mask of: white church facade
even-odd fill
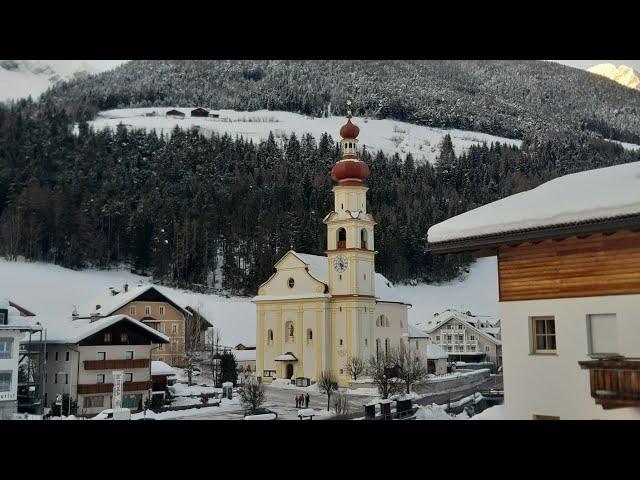
[[[256,371],[263,381],[278,378],[294,379],[303,385],[318,379],[322,371],[331,370],[337,378],[340,386],[347,386],[350,381],[344,364],[349,356],[367,359],[370,355],[400,347],[408,338],[407,310],[411,305],[397,297],[390,282],[383,276],[375,272],[374,227],[376,223],[372,214],[367,211],[366,187],[364,182],[369,175],[369,167],[357,158],[356,147],[359,128],[352,123],[350,116],[347,122],[340,130],[342,157],[333,167],[331,174],[334,183],[334,208],[324,219],[327,229],[327,244],[326,257],[288,251],[275,265],[276,272],[259,287],[258,295],[253,298],[257,311],[257,333]]]

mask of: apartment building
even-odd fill
[[[169,343],[168,337],[144,323],[125,315],[114,315],[105,317],[41,320],[47,334],[45,363],[44,402],[48,408],[60,397],[67,393],[78,406],[77,415],[92,415],[112,407],[113,371],[122,371],[124,376],[122,406],[136,410],[141,409],[152,391],[151,359],[153,350],[159,345]],[[31,342],[31,348],[39,348],[38,342]]]
[[[463,361],[468,363],[491,362],[495,364],[496,369],[502,367],[502,342],[500,338],[500,332],[499,321],[487,317],[475,316],[468,312],[461,312],[454,309],[448,309],[435,314],[432,318],[417,323],[416,325],[427,333],[433,343],[440,346],[449,356],[449,361]]]
[[[112,287],[92,301],[78,308],[74,314],[79,318],[90,319],[96,317],[106,317],[114,315],[124,315],[137,320],[151,327],[169,338],[169,344],[160,343],[152,353],[152,359],[165,362],[171,366],[186,367],[186,353],[192,336],[196,337],[190,346],[196,349],[203,349],[206,329],[213,325],[199,312],[175,297],[169,289],[151,285],[140,285],[133,288],[126,284],[119,290]]]

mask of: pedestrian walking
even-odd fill
[[[306,393],[305,396],[305,408],[308,408],[309,404],[310,397],[308,393]]]
[[[297,394],[295,397],[296,408],[299,408],[299,397]]]

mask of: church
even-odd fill
[[[391,283],[375,270],[374,216],[367,210],[367,188],[365,181],[370,173],[369,167],[357,157],[358,127],[352,123],[349,110],[347,123],[340,128],[342,157],[332,168],[334,203],[333,209],[323,220],[327,229],[327,248],[325,257],[289,251],[275,265],[275,273],[259,287],[258,294],[252,300],[257,307],[256,356],[256,373],[264,381],[269,382],[275,378],[295,380],[297,385],[305,386],[318,379],[323,371],[332,370],[341,387],[348,386],[350,379],[344,364],[349,356],[366,359],[373,354],[381,353],[413,341],[408,330],[407,311],[410,305],[397,296]]]

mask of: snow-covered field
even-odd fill
[[[264,110],[254,111],[215,110],[221,118],[189,117],[190,112],[194,107],[175,108],[187,114],[183,119],[166,117],[165,113],[172,108],[152,108],[117,109],[99,112],[96,119],[88,123],[96,129],[114,128],[121,123],[130,128],[154,130],[158,133],[169,134],[176,125],[184,129],[196,127],[206,134],[213,132],[224,133],[257,141],[267,139],[271,130],[276,138],[290,135],[293,131],[299,139],[304,133],[311,133],[317,141],[323,133],[328,132],[335,141],[339,139],[339,130],[346,120],[343,116],[332,116],[324,118],[316,118],[289,112]],[[497,142],[520,146],[521,141],[477,132],[452,129],[448,130],[415,125],[394,120],[355,118],[354,122],[360,127],[359,146],[374,152],[380,150],[389,154],[399,153],[403,158],[406,153],[411,153],[417,161],[426,160],[434,162],[438,151],[438,146],[444,136],[450,133],[456,153],[462,153],[474,144]]]
[[[52,318],[64,318],[69,317],[75,305],[86,303],[110,287],[118,287],[126,283],[135,286],[138,282],[149,283],[151,279],[132,274],[125,269],[76,271],[45,263],[10,262],[0,258],[0,298],[7,298],[43,317]],[[437,285],[397,286],[398,294],[414,305],[409,311],[409,322],[414,323],[446,308],[455,308],[463,311],[470,310],[474,313],[498,317],[497,284],[497,269],[495,258],[482,258],[471,266],[470,272],[465,279]],[[226,297],[217,295],[196,293],[175,289],[169,290],[194,308],[200,307],[202,312],[221,332],[223,343],[230,346],[239,343],[255,344],[255,306],[248,297]]]

